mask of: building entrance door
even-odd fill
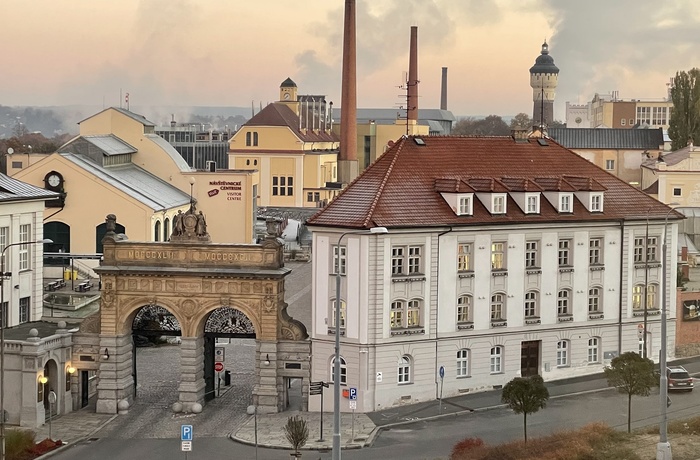
[[[521,343],[521,377],[527,377],[539,374],[540,341],[525,341]]]

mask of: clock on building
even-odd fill
[[[46,189],[47,188],[53,191],[61,191],[63,188],[63,177],[58,172],[53,171],[46,175],[45,180]]]
[[[283,94],[285,95],[283,96],[284,100],[289,100],[291,96],[290,93],[287,92]]]

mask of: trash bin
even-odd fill
[[[64,280],[68,281],[69,280],[77,280],[78,278],[78,272],[77,270],[65,269],[64,272]]]
[[[231,383],[231,372],[228,370],[226,370],[224,374],[224,384],[225,386],[229,386]]]

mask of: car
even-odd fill
[[[694,383],[692,378],[689,374],[686,369],[681,366],[668,367],[667,369],[668,390],[692,391]]]

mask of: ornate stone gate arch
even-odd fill
[[[268,220],[268,235],[261,244],[215,244],[197,223],[203,216],[195,214],[194,207],[180,217],[181,225],[175,225],[170,242],[137,242],[121,239],[114,233],[115,215],[107,215],[107,233],[103,241],[104,255],[100,267],[96,270],[101,276],[100,348],[102,353],[99,369],[97,412],[116,413],[118,401],[133,402],[134,386],[132,375],[132,324],[137,312],[145,305],[159,305],[170,311],[181,325],[181,378],[179,386],[179,399],[185,411],[190,411],[195,403],[204,404],[204,335],[206,322],[212,312],[221,307],[229,307],[239,311],[247,318],[255,331],[256,345],[256,382],[252,395],[262,413],[282,410],[285,377],[303,378],[303,395],[307,401],[308,395],[310,341],[304,325],[287,314],[284,299],[284,279],[290,270],[284,267],[282,245],[278,239],[278,223]]]

